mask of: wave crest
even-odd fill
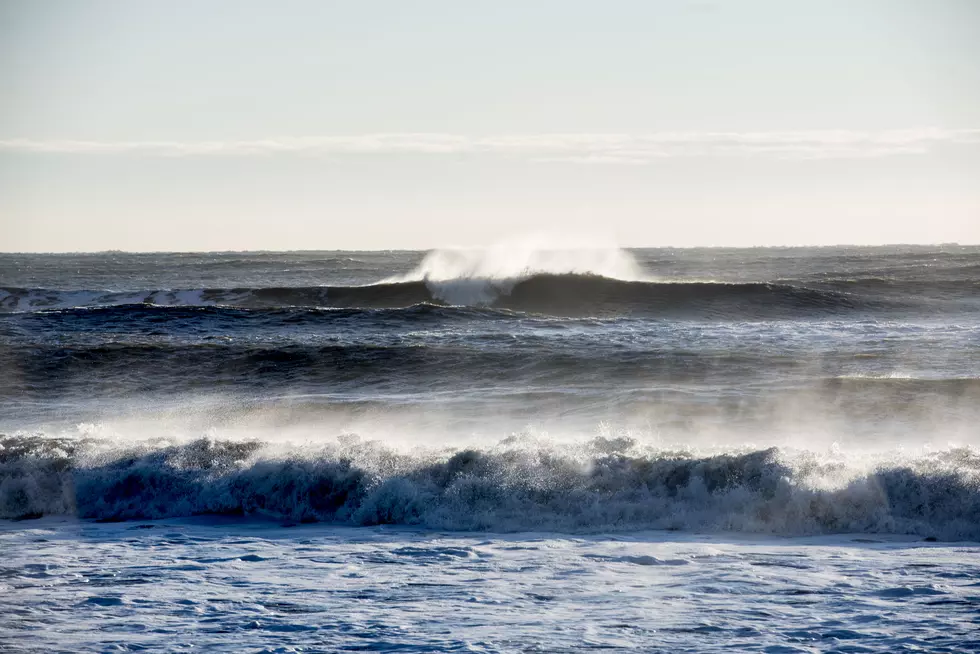
[[[561,249],[541,247],[533,243],[508,244],[484,249],[440,249],[429,252],[416,268],[408,274],[389,278],[387,282],[400,282],[419,281],[442,282],[461,280],[508,281],[524,279],[537,275],[592,275],[627,281],[640,281],[648,279],[632,253],[619,248],[580,247]]]
[[[631,253],[619,248],[580,247],[564,249],[542,247],[534,241],[526,241],[503,244],[486,249],[461,250],[441,249],[430,251],[416,268],[408,274],[388,278],[387,283],[424,282],[436,300],[455,305],[489,305],[510,293],[515,284],[536,276],[593,276],[624,281],[638,281],[646,279],[639,264]]]

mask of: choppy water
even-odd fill
[[[499,535],[423,532],[399,529],[306,526],[290,529],[254,522],[246,525],[173,521],[110,525],[51,522],[0,530],[0,542],[7,552],[0,571],[5,606],[0,641],[39,651],[112,651],[123,642],[128,648],[173,651],[463,651],[486,652],[610,650],[666,651],[865,652],[977,651],[980,549],[889,538],[739,539],[646,532],[592,537],[534,533]]]
[[[717,250],[414,252],[0,255],[0,545],[4,562],[0,610],[14,617],[0,628],[0,645],[36,651],[203,647],[213,649],[556,651],[581,647],[697,651],[976,651],[976,543],[980,532],[980,247],[920,247]]]

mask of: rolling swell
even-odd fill
[[[357,390],[361,384],[376,390],[415,391],[422,380],[436,388],[471,386],[474,374],[483,382],[474,387],[507,384],[605,388],[613,398],[617,384],[627,383],[650,390],[677,383],[700,382],[743,384],[777,374],[813,373],[812,365],[761,349],[745,349],[737,353],[715,350],[625,349],[601,345],[557,351],[532,338],[523,343],[506,333],[482,336],[479,350],[458,342],[416,344],[393,341],[386,343],[243,343],[218,339],[201,342],[136,342],[0,345],[0,367],[14,374],[0,375],[0,401],[21,397],[43,399],[78,393],[80,386],[114,396],[156,392],[176,392],[218,388],[317,392]],[[853,363],[845,353],[838,358],[824,357],[824,376],[811,376],[805,386],[797,380],[792,387],[839,398],[866,396],[909,399],[942,397],[980,402],[980,378],[969,376],[925,378],[892,378],[885,376],[850,376],[840,371]]]
[[[810,314],[847,311],[874,306],[874,297],[864,297],[849,285],[847,291],[790,284],[626,281],[591,275],[543,274],[519,280],[493,280],[407,281],[358,286],[284,287],[146,291],[134,292],[78,291],[14,288],[0,288],[0,311],[21,312],[131,305],[173,306],[213,306],[246,309],[319,308],[348,309],[400,309],[422,304],[486,307],[560,316],[620,315],[631,314],[670,317],[728,317],[739,319],[806,316]]]
[[[317,451],[274,452],[261,443],[202,439],[179,445],[106,449],[105,443],[23,436],[0,437],[0,518],[17,519],[61,514],[108,521],[208,515],[266,516],[289,522],[328,522],[357,525],[400,524],[446,529],[507,531],[537,529],[582,532],[644,529],[721,530],[792,535],[866,532],[908,534],[953,539],[980,539],[980,460],[972,449],[949,450],[914,460],[883,462],[871,470],[851,470],[841,461],[818,464],[813,457],[772,449],[708,456],[645,452],[629,439],[594,439],[573,451],[526,447],[510,438],[487,450],[466,450],[427,455],[405,455],[350,435]],[[844,478],[830,491],[818,481],[832,473]]]
[[[755,318],[780,316],[793,317],[816,313],[850,310],[858,307],[858,302],[842,293],[816,290],[796,286],[761,283],[720,283],[682,282],[666,283],[616,280],[594,276],[543,275],[533,277],[515,285],[508,294],[500,296],[492,305],[520,311],[563,314],[635,312],[673,317],[688,316]]]

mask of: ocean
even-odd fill
[[[980,652],[980,246],[931,246],[711,249],[537,249],[335,252],[0,254],[0,650],[20,652],[141,651],[288,652],[382,651],[567,652],[589,649],[654,652]]]

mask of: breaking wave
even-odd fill
[[[980,539],[980,454],[966,447],[909,458],[882,459],[871,465],[773,448],[702,456],[645,449],[630,438],[596,438],[575,448],[556,449],[516,435],[488,448],[404,453],[349,435],[328,446],[283,450],[263,442],[202,439],[181,444],[138,444],[127,447],[95,440],[13,436],[0,438],[0,518],[24,519],[46,515],[66,515],[108,521],[211,515],[266,516],[290,523],[320,521],[354,525],[399,524],[458,530],[551,530],[577,532],[644,529],[715,530],[792,535],[850,533],[914,534],[945,539]]]

